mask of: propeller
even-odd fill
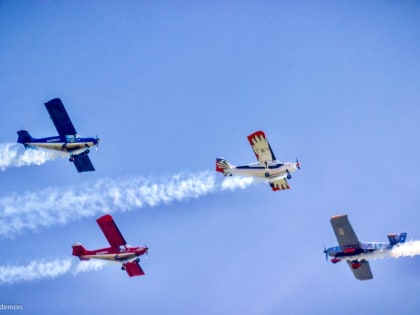
[[[323,251],[325,254],[326,261],[328,262],[328,252],[324,244],[324,251]]]
[[[99,143],[101,140],[98,136],[97,134],[96,136],[96,150],[98,150],[99,144]]]
[[[145,258],[148,259],[148,252],[149,248],[146,244],[145,246]]]
[[[296,158],[296,166],[298,170],[302,169],[300,167],[301,165],[299,161],[298,162],[298,158]]]

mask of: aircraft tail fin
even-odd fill
[[[399,237],[399,243],[405,243],[406,241],[407,234],[408,233],[404,232],[400,234]]]
[[[28,146],[27,143],[32,141],[33,139],[33,138],[29,133],[27,130],[19,130],[18,132],[17,130],[18,138],[17,142],[22,144],[26,147]]]
[[[73,250],[72,255],[75,256],[79,257],[80,260],[89,260],[89,258],[85,258],[80,256],[86,255],[88,251],[80,244],[73,244],[72,246]]]
[[[389,234],[387,235],[389,240],[390,244],[393,245],[400,243],[404,243],[406,240],[407,233],[404,232],[399,235],[395,234]]]
[[[390,244],[393,245],[397,244],[398,242],[398,235],[396,234],[388,234],[387,236]]]
[[[216,158],[216,171],[222,173],[226,173],[225,170],[227,170],[231,168],[232,166],[228,161],[223,158]]]

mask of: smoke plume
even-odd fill
[[[420,240],[411,240],[404,243],[398,244],[392,247],[392,249],[386,249],[378,250],[372,253],[356,255],[356,256],[347,257],[346,260],[363,260],[361,259],[372,260],[389,258],[412,257],[420,255]]]
[[[75,262],[75,259],[56,259],[48,261],[34,260],[25,265],[12,265],[0,266],[0,285],[13,284],[23,282],[28,282],[36,280],[51,279],[70,273],[76,276],[81,272],[86,272],[100,270],[108,263],[103,261],[94,260]]]
[[[45,150],[34,148],[29,148],[25,150],[21,144],[13,143],[0,143],[0,169],[4,171],[11,167],[19,167],[33,165],[39,165],[43,164],[48,161],[55,159],[66,156],[62,152],[56,151]]]
[[[216,180],[216,175],[212,172],[206,171],[201,173],[189,174],[180,174],[159,179],[140,177],[129,177],[117,179],[105,178],[92,183],[87,183],[75,186],[63,187],[51,187],[39,191],[19,193],[14,193],[0,198],[0,236],[9,237],[26,230],[36,231],[40,228],[65,224],[69,222],[106,213],[121,212],[147,207],[151,207],[163,204],[197,198],[209,194],[227,190],[244,189],[252,183],[252,179],[239,177]]]

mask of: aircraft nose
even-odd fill
[[[142,248],[139,248],[138,253],[139,255],[146,254],[147,256],[149,248],[146,246]]]
[[[96,136],[94,144],[96,145],[96,149],[98,149],[99,143],[101,140],[98,136]]]
[[[326,247],[324,245],[324,250],[323,253],[325,254],[325,258],[327,262],[328,260],[328,251]]]

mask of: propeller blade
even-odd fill
[[[300,167],[301,165],[299,161],[298,162],[298,158],[296,158],[296,166],[298,169],[298,170],[302,169]]]
[[[99,144],[100,140],[101,141],[99,137],[98,136],[97,134],[96,137],[96,150],[98,150]]]
[[[324,251],[323,251],[325,254],[326,261],[328,262],[328,252],[324,244]]]

